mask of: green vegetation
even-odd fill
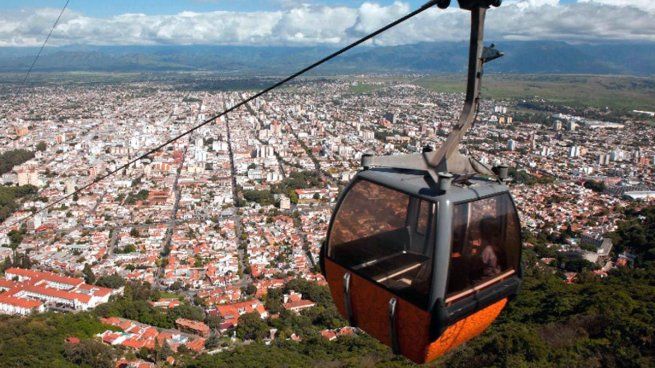
[[[135,252],[137,250],[134,244],[128,244],[121,248],[115,248],[114,251],[115,254],[127,254]]]
[[[275,201],[273,194],[268,190],[244,190],[243,193],[244,198],[248,201],[258,203],[263,206],[274,205]]]
[[[266,206],[275,204],[274,194],[283,194],[288,196],[292,203],[297,203],[297,196],[295,192],[296,189],[305,189],[318,187],[323,185],[323,182],[319,174],[315,171],[301,171],[290,173],[287,178],[286,178],[278,184],[272,186],[270,190],[243,190],[243,196],[245,200],[258,203],[263,206]]]
[[[13,150],[0,154],[0,175],[4,174],[12,170],[13,166],[19,165],[35,157],[33,152],[21,149],[16,149],[18,150]]]
[[[519,184],[524,184],[530,186],[538,184],[550,184],[554,182],[555,178],[549,175],[543,175],[538,177],[530,174],[524,170],[519,170],[515,168],[509,168],[509,176],[513,177],[515,182]]]
[[[652,307],[655,302],[655,272],[652,268],[648,270],[623,270],[614,272],[605,280],[599,280],[593,277],[579,284],[567,285],[558,277],[548,271],[532,272],[526,279],[520,295],[503,313],[497,322],[484,334],[443,359],[448,366],[469,368],[495,366],[568,367],[597,367],[601,366],[628,367],[652,366],[655,361],[653,335],[655,331],[655,312]]]
[[[487,332],[441,360],[453,367],[521,366],[540,367],[560,366],[573,367],[646,367],[655,364],[655,268],[655,206],[643,209],[630,209],[626,211],[627,219],[619,224],[619,229],[611,235],[619,251],[628,248],[637,255],[640,268],[634,269],[625,268],[612,271],[608,277],[602,280],[587,272],[578,275],[578,283],[570,285],[563,283],[560,274],[554,274],[548,269],[528,267],[523,287],[519,295]],[[534,264],[535,256],[531,251],[526,251],[526,265]]]
[[[129,233],[131,237],[138,238],[140,237],[140,234],[137,228],[135,227],[133,227],[130,231],[130,233]]]
[[[64,352],[64,356],[68,361],[81,367],[98,368],[114,368],[114,351],[108,345],[96,340],[87,339],[74,344],[70,343],[66,344]]]
[[[3,262],[0,268],[3,273],[7,269],[12,267],[16,267],[28,269],[32,267],[32,262],[27,254],[23,253],[17,253],[12,257],[7,256]]]
[[[585,182],[584,185],[585,188],[590,189],[596,192],[603,192],[606,188],[606,186],[604,182],[600,181],[595,181],[591,180]]]
[[[507,75],[492,74],[486,75],[482,87],[483,98],[504,99],[523,99],[533,97],[542,98],[552,103],[566,105],[574,107],[591,107],[630,111],[634,109],[647,109],[652,108],[652,102],[655,98],[655,84],[652,78],[645,78],[622,76],[608,76],[542,75]],[[442,76],[430,76],[419,80],[416,84],[443,93],[465,92],[465,81],[463,76],[446,75]]]
[[[393,357],[386,347],[382,346],[370,337],[362,336],[346,337],[330,342],[320,337],[313,337],[298,343],[291,341],[281,341],[268,346],[261,343],[256,343],[246,346],[238,347],[234,350],[212,355],[202,355],[197,358],[187,360],[186,368],[207,368],[230,367],[238,368],[261,367],[296,367],[300,368],[313,367],[371,367],[378,363],[385,363],[376,366],[397,367],[414,367],[399,357]]]
[[[152,288],[148,283],[128,283],[125,287],[125,296],[105,304],[101,305],[94,311],[96,315],[103,317],[120,317],[135,320],[147,324],[162,328],[174,328],[176,318],[183,318],[202,321],[205,319],[205,313],[201,308],[185,303],[173,309],[167,310],[162,310],[151,306],[148,301],[158,300],[162,297],[161,292]]]
[[[581,258],[573,258],[561,257],[561,259],[559,262],[559,266],[565,270],[571,272],[584,272],[599,269],[599,266],[591,262]]]
[[[238,326],[236,330],[237,337],[241,339],[256,340],[260,340],[264,338],[268,335],[269,328],[265,321],[262,320],[258,312],[253,312],[241,315],[238,319]]]
[[[356,83],[358,84],[351,85],[350,90],[352,93],[357,94],[368,94],[372,92],[376,89],[376,86],[370,84],[362,83]]]
[[[132,205],[136,204],[137,201],[144,201],[148,198],[149,192],[148,190],[142,189],[144,190],[140,190],[137,194],[130,193],[126,199],[126,203]]]
[[[296,189],[308,189],[322,186],[323,184],[320,174],[315,171],[299,171],[290,173],[287,178],[286,178],[278,184],[273,187],[273,192],[288,195],[293,200],[294,196],[297,199],[295,192]]]
[[[618,253],[625,251],[632,253],[637,257],[636,262],[637,266],[655,268],[655,205],[641,209],[635,208],[630,208],[626,210],[627,219],[618,224],[618,229],[610,236],[615,244],[613,251]]]
[[[0,223],[4,222],[9,216],[19,208],[17,201],[18,199],[37,194],[37,188],[30,185],[26,185],[24,186],[0,186]]]
[[[89,284],[94,284],[96,280],[96,277],[91,268],[89,264],[87,264],[89,263],[85,264],[82,272],[84,277],[85,282]]]
[[[125,280],[117,274],[115,273],[116,274],[106,276],[102,276],[97,279],[96,281],[96,285],[115,289],[121,287],[125,285]]]
[[[84,362],[75,358],[76,354],[67,354],[65,350],[66,343],[65,339],[72,336],[85,340],[92,338],[96,334],[108,329],[103,325],[91,313],[65,314],[49,313],[27,318],[0,317],[0,366],[5,367],[72,367],[79,366],[75,363],[86,363],[85,367],[91,367],[88,361]]]

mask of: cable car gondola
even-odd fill
[[[503,55],[492,47],[483,47],[483,28],[487,7],[500,5],[498,0],[459,0],[460,7],[471,12],[471,31],[466,99],[461,117],[446,141],[436,152],[428,149],[419,154],[376,157],[365,154],[362,159],[363,170],[357,173],[340,197],[331,219],[327,239],[321,250],[320,264],[338,310],[348,321],[414,362],[423,363],[433,360],[483,332],[495,319],[518,290],[522,278],[521,265],[521,230],[516,208],[505,182],[507,167],[489,168],[457,152],[459,143],[476,118],[483,63]]]

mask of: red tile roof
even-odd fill
[[[0,295],[0,304],[4,304],[26,309],[30,309],[37,308],[43,304],[39,301],[28,299],[18,298],[13,296],[7,295]]]
[[[183,328],[197,332],[203,335],[209,335],[211,329],[205,323],[198,321],[187,319],[182,318],[178,318],[175,322],[178,327]]]
[[[5,271],[5,275],[10,274],[30,278],[31,281],[35,281],[45,279],[49,281],[73,286],[76,286],[84,283],[84,280],[80,278],[73,278],[59,275],[55,273],[31,270],[29,269],[15,268],[11,267]]]

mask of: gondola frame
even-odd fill
[[[359,181],[364,180],[414,198],[428,201],[434,204],[435,210],[430,226],[434,236],[432,240],[434,248],[432,259],[432,277],[427,307],[414,305],[430,315],[429,337],[430,341],[436,341],[443,335],[447,328],[473,315],[477,312],[494,305],[500,301],[512,299],[518,293],[523,275],[521,263],[523,246],[519,246],[518,253],[519,264],[512,275],[480,290],[476,290],[469,295],[451,303],[447,303],[446,295],[451,261],[454,206],[464,203],[479,201],[496,196],[507,194],[511,204],[516,223],[520,226],[520,221],[514,201],[507,186],[501,182],[489,179],[477,179],[484,185],[474,188],[454,187],[446,191],[440,191],[425,173],[389,168],[379,168],[359,171],[340,194],[330,220],[327,237],[321,246],[319,264],[324,276],[328,279],[325,260],[339,264],[328,254],[331,235],[340,210],[350,191]],[[425,178],[425,185],[419,190],[409,190],[399,178],[408,175]],[[403,299],[393,291],[356,271],[340,265],[351,273],[392,294],[398,299]],[[349,308],[348,301],[344,300],[344,317],[354,326],[358,325]],[[395,353],[402,353],[397,346],[391,346]],[[522,234],[519,234],[519,243],[523,244]],[[330,284],[331,289],[340,287]],[[413,358],[418,363],[426,362]],[[392,342],[396,336],[391,337]]]

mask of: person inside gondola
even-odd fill
[[[501,268],[499,263],[499,259],[502,251],[499,246],[499,230],[496,221],[493,217],[489,216],[484,218],[480,221],[480,231],[482,252],[480,252],[480,257],[482,268],[482,279],[489,279],[501,273]]]

